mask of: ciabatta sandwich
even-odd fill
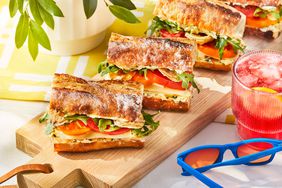
[[[131,147],[139,148],[144,146],[144,137],[148,135],[158,127],[159,123],[153,121],[153,116],[142,111],[143,89],[143,85],[136,82],[111,80],[109,81],[87,81],[83,79],[64,74],[55,74],[52,86],[52,90],[49,109],[47,113],[42,117],[41,122],[47,119],[48,123],[45,131],[52,137],[55,151],[60,152],[85,152],[94,150],[98,150],[110,148]]]
[[[246,20],[246,33],[251,35],[262,36],[271,39],[277,38],[280,34],[282,30],[282,1],[280,0],[221,0],[235,8],[241,12],[246,15],[247,19]]]
[[[231,70],[232,64],[244,48],[244,44],[242,40],[245,26],[246,17],[234,8],[227,5],[222,2],[207,0],[159,0],[157,3],[153,14],[155,15],[151,25],[148,30],[147,34],[150,36],[165,37],[171,38],[176,37],[188,38],[196,41],[198,45],[197,58],[195,66],[215,70],[222,70],[227,71]]]
[[[143,107],[148,109],[174,111],[187,111],[189,108],[192,95],[192,87],[198,88],[194,81],[193,68],[196,56],[196,44],[192,41],[180,42],[182,41],[160,38],[151,38],[127,36],[112,33],[109,42],[107,56],[107,61],[101,64],[98,71],[99,75],[95,76],[94,79],[129,80],[135,81],[144,84],[144,92]]]

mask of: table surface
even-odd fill
[[[236,125],[227,125],[219,123],[212,123],[203,130],[160,164],[159,166],[152,171],[134,186],[135,188],[152,187],[172,188],[193,187],[205,187],[203,184],[193,177],[184,177],[180,175],[181,170],[176,163],[176,158],[177,154],[189,148],[201,145],[210,144],[221,144],[239,141],[239,139],[236,133]],[[22,126],[35,116],[47,109],[47,103],[41,102],[29,102],[5,100],[0,100],[0,132],[4,133],[0,137],[0,176],[15,167],[26,163],[31,159],[28,155],[16,149],[15,136],[16,129]],[[217,168],[205,173],[209,177],[225,187],[281,187],[282,183],[282,179],[280,174],[282,171],[282,154],[277,154],[273,162],[270,164],[264,166],[250,167],[243,165]],[[11,185],[16,184],[16,179],[14,178],[5,183],[4,185]],[[225,158],[231,158],[232,154],[227,151]]]

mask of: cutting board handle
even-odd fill
[[[0,177],[0,184],[4,183],[5,182],[14,176],[18,174],[36,173],[43,173],[48,174],[53,172],[53,170],[50,164],[26,164],[28,165],[23,165],[19,166],[7,173]]]

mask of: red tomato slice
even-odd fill
[[[280,21],[275,20],[271,20],[267,18],[258,18],[252,17],[254,18],[247,18],[246,23],[246,25],[254,28],[262,28],[267,27],[271,25],[274,25]]]
[[[125,133],[129,131],[131,129],[127,128],[121,128],[117,130],[109,132],[100,132],[100,131],[97,125],[93,119],[92,118],[88,118],[87,122],[87,126],[91,128],[93,131],[98,132],[102,134],[113,135],[117,135]],[[110,127],[109,125],[108,127]]]
[[[171,33],[165,29],[161,29],[160,32],[161,36],[166,38],[179,37],[185,37],[185,32],[181,31],[180,31],[177,33]]]
[[[216,48],[214,42],[209,42],[211,43],[207,43],[202,45],[198,45],[198,50],[199,50],[205,54],[216,59],[220,59],[219,56],[219,49]],[[236,54],[233,49],[233,48],[229,43],[224,49],[224,50],[223,54],[222,59],[231,58],[235,57],[236,55]]]
[[[183,88],[182,87],[182,82],[176,82],[172,81],[165,76],[161,74],[161,72],[157,70],[152,71],[148,70],[147,75],[148,79],[154,83],[156,83],[172,89],[182,90],[186,90]]]
[[[148,78],[147,80],[142,74],[137,73],[133,76],[132,80],[143,84],[145,87],[148,86],[152,85],[153,82]]]
[[[61,126],[58,127],[58,130],[63,132],[65,134],[73,136],[82,135],[87,133],[91,131],[91,129],[85,125],[82,121],[78,120],[74,121],[67,125]]]
[[[131,130],[128,128],[121,128],[119,129],[114,131],[108,132],[100,132],[103,134],[113,135],[117,135],[125,133]]]
[[[247,7],[237,6],[236,5],[232,7],[234,7],[234,8],[246,15],[246,17],[254,17],[254,13],[257,7],[255,6],[245,6]]]

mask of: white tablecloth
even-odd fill
[[[180,175],[181,171],[180,167],[176,163],[176,158],[177,154],[189,148],[206,144],[221,144],[238,141],[239,140],[236,134],[236,130],[234,125],[226,125],[218,123],[211,123],[210,125],[189,141],[164,161],[134,186],[136,188],[151,188],[159,187],[164,188],[203,187],[205,186],[193,177],[183,177]],[[0,100],[0,133],[2,133],[0,137],[0,176],[6,172],[17,166],[28,162],[31,158],[22,152],[16,149],[15,138],[15,130],[25,124],[36,115],[42,112],[46,109],[47,103],[37,102],[28,102],[16,101]],[[217,168],[205,173],[208,176],[225,187],[282,187],[282,180],[281,176],[282,170],[282,154],[277,154],[273,162],[265,166],[253,167],[244,166],[244,165]],[[4,184],[7,185],[16,184],[16,179],[14,178]],[[225,158],[230,158],[232,154],[228,151]]]

